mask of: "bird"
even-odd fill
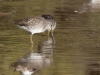
[[[33,44],[34,44],[32,39],[32,35],[36,33],[43,33],[47,30],[48,31],[48,35],[49,35],[50,31],[53,36],[53,32],[56,27],[56,21],[53,16],[46,14],[44,14],[40,16],[35,16],[21,19],[17,20],[11,20],[11,22],[18,26],[18,27],[27,31],[31,33],[30,38],[30,43]]]

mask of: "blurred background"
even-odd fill
[[[21,74],[17,71],[14,72],[15,66],[12,67],[11,64],[18,61],[19,59],[24,57],[27,58],[26,55],[29,55],[30,51],[30,47],[29,38],[30,33],[26,31],[19,28],[10,22],[8,21],[12,19],[15,20],[44,14],[49,14],[53,16],[56,19],[57,25],[56,29],[54,31],[54,36],[55,44],[52,43],[47,45],[45,44],[41,45],[44,47],[44,46],[49,47],[49,45],[52,51],[49,51],[50,60],[51,63],[49,65],[46,69],[44,68],[33,73],[35,75],[83,75],[100,75],[100,0],[0,0],[0,75],[19,75]],[[46,55],[49,52],[45,48],[41,51],[39,52],[38,46],[43,42],[43,38],[45,41],[47,36],[41,36],[41,34],[34,34],[33,37],[34,44],[32,50],[34,51],[31,53],[42,53],[46,51],[47,51]],[[52,48],[51,44],[55,46]]]

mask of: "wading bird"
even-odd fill
[[[20,28],[25,30],[31,32],[30,39],[31,44],[33,44],[32,37],[33,34],[38,33],[45,33],[43,32],[47,30],[48,32],[48,36],[51,31],[52,36],[53,34],[53,30],[54,30],[56,26],[56,22],[54,18],[50,15],[41,15],[43,16],[38,16],[27,18],[22,19],[18,20],[11,20],[12,22]]]

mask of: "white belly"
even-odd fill
[[[20,28],[25,30],[31,32],[31,34],[39,33],[43,32],[43,28],[30,28],[23,26],[20,27]]]
[[[39,33],[43,32],[43,29],[39,28],[37,29],[31,29],[29,30],[32,34]]]

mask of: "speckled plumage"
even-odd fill
[[[50,31],[52,27],[52,30],[54,30],[56,26],[56,22],[54,18],[50,15],[41,15],[43,16],[38,16],[29,18],[25,18],[20,20],[14,20],[13,23],[17,25],[17,26],[30,32],[32,33],[30,34],[40,33],[45,31],[46,30]]]
[[[36,33],[41,33],[47,30],[48,30],[48,35],[51,30],[51,34],[53,35],[53,30],[54,30],[56,26],[56,22],[54,18],[50,15],[41,15],[43,16],[38,16],[27,18],[22,19],[18,20],[14,20],[10,21],[12,22],[16,25],[22,29],[23,29],[27,31],[31,32],[30,38],[30,42],[33,43],[32,39],[32,35]]]

